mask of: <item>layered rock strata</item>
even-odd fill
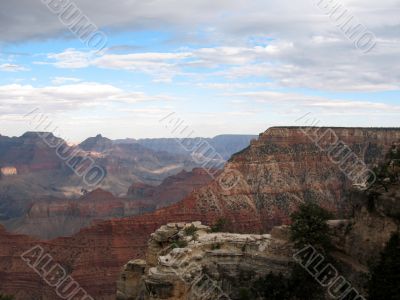
[[[346,196],[352,184],[327,154],[306,136],[301,128],[271,128],[264,133],[245,150],[233,156],[222,174],[206,186],[197,190],[181,202],[158,210],[153,213],[130,218],[100,222],[68,238],[57,239],[43,243],[61,264],[66,265],[71,271],[71,275],[97,299],[115,299],[116,282],[121,266],[131,259],[144,259],[149,235],[162,225],[173,222],[191,222],[197,220],[209,225],[214,224],[217,219],[224,218],[230,221],[231,230],[244,233],[267,233],[275,224],[289,223],[289,215],[302,202],[312,200],[334,211],[352,212]],[[43,283],[37,275],[19,264],[19,255],[30,247],[22,241],[30,239],[8,234],[0,230],[0,247],[2,255],[0,263],[0,291],[16,295],[17,299],[51,299],[52,290]],[[363,160],[370,165],[383,160],[392,143],[400,141],[400,129],[335,128],[334,132],[342,140]],[[227,174],[237,175],[227,181]],[[23,297],[32,293],[32,298]]]
[[[147,261],[139,260],[132,260],[126,264],[118,282],[118,292],[117,299],[123,300],[132,299],[166,299],[170,300],[199,299],[238,299],[238,292],[245,282],[247,286],[257,278],[264,276],[271,273],[288,275],[289,265],[291,261],[292,249],[291,245],[282,233],[278,237],[268,234],[264,235],[221,233],[210,233],[210,228],[198,222],[192,223],[171,223],[163,226],[152,234],[148,244]],[[288,228],[280,228],[280,233]]]

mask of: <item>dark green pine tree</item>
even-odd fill
[[[326,222],[333,216],[330,213],[316,204],[311,202],[308,202],[300,205],[299,210],[291,215],[292,222],[291,229],[291,238],[295,243],[296,247],[300,249],[307,245],[311,245],[324,254],[330,249],[331,243],[329,233],[329,227]]]
[[[14,300],[14,297],[9,295],[5,295],[0,293],[0,300]]]
[[[381,254],[380,260],[376,266],[371,269],[371,276],[368,284],[369,300],[400,300],[400,237],[399,233],[394,233]]]

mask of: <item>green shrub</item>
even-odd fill
[[[382,252],[378,263],[373,267],[371,267],[370,274],[370,279],[368,283],[369,300],[379,300],[383,299],[388,300],[396,300],[400,299],[400,238],[399,233],[394,233]]]
[[[307,245],[311,245],[320,252],[327,253],[330,248],[331,248],[330,231],[327,221],[332,218],[332,214],[314,203],[308,202],[300,205],[299,210],[291,215],[292,220],[292,224],[290,228],[292,240],[298,248],[302,248]]]
[[[224,218],[220,218],[212,225],[211,226],[211,232],[215,233],[218,232],[230,232],[232,227],[232,224],[230,220]]]
[[[183,240],[178,240],[174,241],[171,245],[172,249],[177,248],[184,248],[188,246],[188,245],[187,241]]]
[[[189,227],[186,227],[184,230],[186,236],[192,236],[194,238],[196,235],[197,229],[193,224]]]
[[[251,294],[249,290],[245,288],[240,288],[239,291],[239,298],[237,299],[242,300],[252,300]]]
[[[259,279],[254,283],[252,288],[254,296],[258,299],[279,300],[283,300],[290,299],[289,289],[289,283],[288,279],[284,278],[282,274],[277,275],[270,273],[264,277]]]
[[[217,250],[221,249],[221,244],[217,243],[215,243],[211,245],[211,249],[213,250]]]
[[[248,291],[248,294],[240,294],[238,295],[244,297],[239,299],[277,300],[324,300],[324,290],[310,274],[299,265],[293,265],[293,268],[290,277],[286,277],[281,274],[270,273],[263,277],[258,279],[253,283]]]

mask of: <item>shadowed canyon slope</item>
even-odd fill
[[[167,178],[158,186],[152,186],[141,183],[134,183],[130,188],[126,197],[117,197],[112,194],[99,188],[77,199],[53,199],[32,201],[27,213],[23,217],[10,220],[5,222],[6,229],[13,232],[37,237],[43,239],[49,239],[61,236],[69,236],[76,233],[82,228],[88,226],[95,220],[104,220],[114,218],[119,218],[147,213],[177,202],[183,199],[187,196],[195,189],[205,185],[211,181],[212,177],[203,169],[196,168],[189,172],[183,171],[176,175],[171,176]]]
[[[130,259],[143,257],[149,235],[164,223],[177,222],[201,221],[209,225],[222,216],[229,220],[233,230],[240,232],[266,232],[274,225],[288,222],[288,215],[302,202],[312,200],[333,211],[343,214],[347,212],[346,193],[351,185],[337,165],[333,164],[327,154],[323,152],[298,128],[271,128],[264,133],[245,150],[233,156],[225,168],[224,172],[208,185],[197,190],[184,200],[146,215],[116,220],[103,221],[83,230],[69,238],[60,238],[41,244],[53,255],[55,259],[70,270],[73,277],[96,299],[115,299],[116,281],[121,267]],[[17,299],[54,299],[53,291],[42,282],[38,275],[28,269],[18,256],[36,241],[0,231],[1,255],[0,290],[17,295]],[[393,143],[400,141],[400,129],[391,129],[335,128],[335,132],[360,158],[371,164],[381,161]],[[234,175],[233,183],[229,178]],[[30,298],[23,297],[30,294]]]
[[[4,220],[22,217],[28,213],[33,202],[45,200],[70,198],[77,199],[82,196],[82,188],[91,191],[93,187],[86,187],[81,177],[76,175],[67,164],[70,156],[77,160],[87,161],[92,160],[105,170],[106,176],[99,187],[120,197],[125,196],[128,189],[133,183],[149,185],[158,185],[169,176],[177,174],[183,170],[189,171],[200,165],[194,161],[189,152],[185,152],[176,139],[163,139],[161,143],[156,139],[149,139],[145,141],[155,145],[155,150],[148,148],[140,143],[143,140],[113,141],[100,135],[87,139],[79,145],[69,146],[61,139],[54,136],[50,133],[29,132],[19,137],[11,137],[0,136],[0,220]],[[247,147],[252,136],[232,135],[225,139],[217,138],[219,147],[225,149],[225,154],[231,155],[235,152]],[[164,144],[171,144],[175,147],[167,148]],[[218,165],[223,165],[226,160],[222,160]]]

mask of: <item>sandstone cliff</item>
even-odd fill
[[[81,231],[73,237],[53,240],[44,244],[60,263],[69,267],[73,277],[97,299],[115,299],[115,284],[121,267],[129,260],[143,258],[149,235],[162,225],[173,222],[190,222],[198,220],[206,224],[212,224],[221,216],[231,220],[232,230],[240,232],[255,233],[266,232],[274,225],[289,222],[288,215],[304,200],[314,200],[333,211],[349,212],[350,208],[346,201],[346,192],[351,185],[343,174],[318,147],[305,136],[299,128],[272,128],[260,135],[259,140],[252,143],[249,148],[233,156],[226,168],[225,172],[208,185],[194,192],[183,201],[150,214],[131,218],[101,222]],[[1,266],[0,290],[17,295],[17,299],[29,299],[19,295],[32,293],[46,299],[51,299],[52,292],[35,273],[30,273],[18,263],[19,255],[28,248],[23,239],[0,231],[0,248],[4,254]],[[400,140],[400,130],[385,129],[339,128],[334,131],[344,141],[363,159],[370,164],[382,160],[392,143]],[[227,180],[227,173],[236,175],[237,183],[233,188],[227,189],[236,181]],[[32,288],[41,285],[40,289]]]
[[[148,244],[146,259],[134,259],[125,264],[121,271],[117,286],[117,300],[137,299],[148,300],[163,299],[167,300],[204,299],[241,299],[240,290],[249,288],[255,280],[270,273],[281,274],[288,279],[294,263],[293,255],[296,251],[290,241],[290,234],[288,226],[274,227],[270,234],[259,235],[251,234],[212,233],[210,227],[203,225],[199,222],[186,223],[170,223],[161,227],[151,235]],[[369,267],[376,262],[393,233],[400,232],[400,184],[398,180],[390,185],[387,190],[375,186],[369,191],[361,191],[356,188],[352,190],[349,200],[353,208],[353,217],[346,220],[328,220],[331,230],[331,236],[334,246],[331,253],[338,276],[343,276],[360,295],[367,296],[369,292],[365,289],[369,273]],[[325,299],[333,299],[327,295]],[[311,276],[308,280],[315,280]]]
[[[183,199],[187,196],[194,190],[206,185],[211,182],[213,178],[204,169],[198,168],[194,168],[192,171],[188,172],[184,170],[177,174],[166,178],[160,185],[156,186],[147,185],[142,183],[136,183],[132,184],[128,191],[127,197],[130,199],[135,200],[154,205],[157,208],[161,208],[175,203]],[[219,174],[218,169],[214,173]]]
[[[195,189],[202,187],[211,181],[212,177],[203,169],[194,169],[189,172],[183,171],[176,175],[167,178],[158,186],[153,186],[135,183],[131,186],[128,193],[128,197],[116,197],[112,193],[99,189],[90,192],[77,199],[67,199],[63,198],[55,199],[33,199],[26,213],[23,217],[3,222],[8,230],[15,233],[24,234],[47,240],[62,236],[70,236],[76,233],[82,228],[88,226],[95,220],[104,220],[138,215],[151,212],[160,207],[164,207],[170,204],[175,203],[183,199],[187,196]]]

